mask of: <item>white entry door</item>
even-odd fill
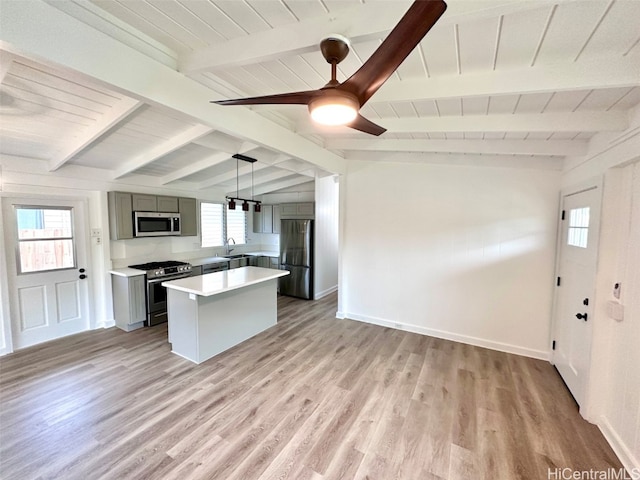
[[[4,198],[3,203],[3,218],[5,225],[5,239],[9,284],[12,335],[14,350],[82,331],[88,329],[88,290],[86,266],[87,260],[85,245],[86,231],[84,223],[83,203],[79,201],[64,201],[22,198]]]
[[[553,362],[578,404],[582,405],[589,369],[593,318],[593,295],[595,288],[601,188],[595,188],[563,197],[563,206],[564,218],[560,235],[559,284],[556,289],[556,297]]]

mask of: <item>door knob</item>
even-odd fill
[[[583,305],[588,306],[589,304],[589,298],[584,298],[583,303]]]
[[[585,314],[578,313],[577,315],[576,313],[576,318],[581,319],[582,319],[586,322],[588,317],[587,313],[583,313]]]
[[[84,273],[85,271],[85,269],[84,268],[80,268],[79,271],[80,273]]]
[[[88,277],[84,274],[83,274],[79,275],[80,280],[81,279],[84,279]]]

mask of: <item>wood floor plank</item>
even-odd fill
[[[171,353],[165,324],[126,333],[114,328],[87,332],[28,348],[0,358],[0,478],[27,480],[45,479],[244,480],[319,480],[336,479],[425,480],[546,478],[548,468],[596,469],[621,468],[619,461],[596,427],[580,418],[576,405],[554,368],[549,363],[356,321],[335,319],[336,293],[314,302],[279,296],[279,324],[198,366]]]

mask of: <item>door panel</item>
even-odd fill
[[[56,303],[58,307],[58,318],[61,322],[77,320],[80,316],[80,310],[79,306],[80,302],[79,293],[79,282],[75,280],[71,282],[56,283]]]
[[[83,205],[81,201],[34,198],[3,198],[2,204],[5,229],[6,255],[9,283],[12,339],[14,348],[18,349],[82,331],[88,329],[88,284],[86,279],[80,279],[80,267],[86,270],[87,262],[85,245],[86,239]]]
[[[561,228],[559,267],[560,284],[556,289],[556,300],[554,334],[556,345],[553,357],[555,365],[578,404],[582,404],[586,385],[588,379],[592,331],[593,295],[595,288],[597,249],[599,229],[600,188],[588,190],[563,197],[563,209],[566,215]]]
[[[46,306],[46,290],[44,286],[38,286],[18,289],[18,293],[20,302],[20,312],[22,331],[26,331],[40,327],[43,327],[48,325]]]

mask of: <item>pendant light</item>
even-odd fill
[[[253,164],[258,160],[241,154],[235,154],[231,157],[236,159],[236,197],[225,197],[228,202],[228,208],[231,210],[235,210],[236,206],[236,201],[242,201],[242,210],[246,212],[250,211],[250,203],[254,203],[254,212],[261,212],[261,202],[253,199],[254,179],[253,175],[254,171]],[[239,198],[239,161],[241,160],[250,163],[252,168],[251,177],[251,199]]]

